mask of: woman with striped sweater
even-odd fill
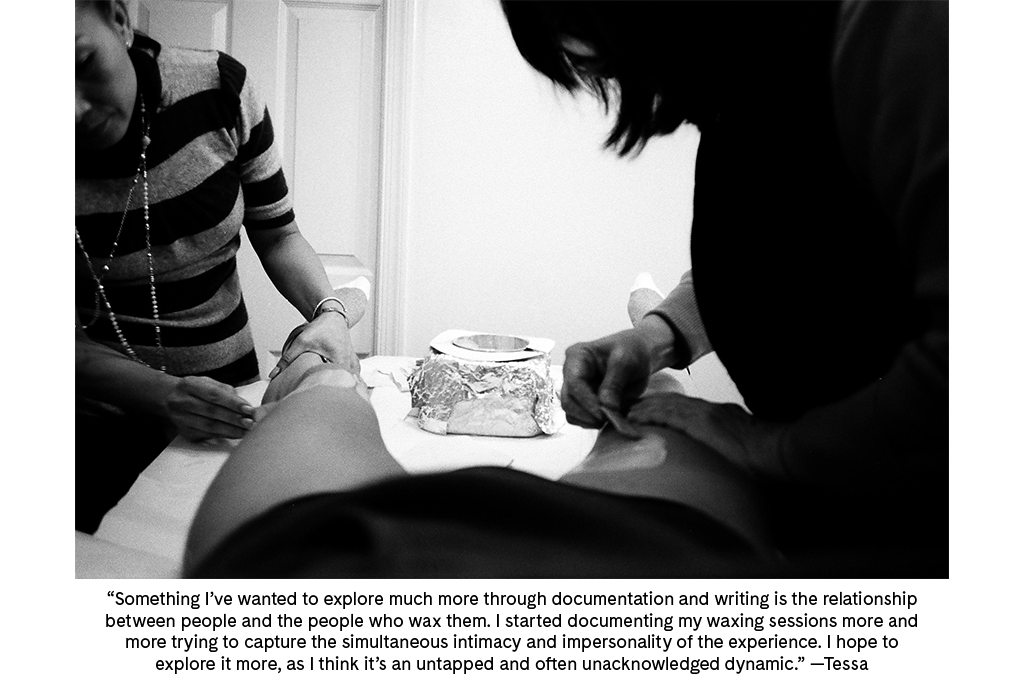
[[[77,505],[76,528],[89,531],[130,486],[137,474],[176,433],[191,439],[242,437],[253,424],[253,409],[234,389],[257,379],[259,370],[235,262],[242,225],[271,281],[308,321],[294,340],[288,356],[307,349],[350,370],[359,367],[347,329],[356,318],[334,294],[323,267],[297,227],[268,112],[244,66],[224,53],[170,48],[133,32],[124,0],[76,3],[76,477]]]

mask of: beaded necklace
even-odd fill
[[[129,192],[122,218],[109,255],[100,272],[96,272],[77,227],[75,229],[76,243],[85,259],[97,289],[93,317],[88,323],[82,325],[83,330],[95,323],[101,313],[100,302],[104,306],[115,333],[123,349],[128,356],[147,367],[151,366],[140,358],[128,342],[119,324],[105,291],[103,279],[108,272],[116,251],[135,190],[141,177],[143,196],[143,215],[146,250],[149,273],[150,297],[154,322],[155,340],[161,358],[160,371],[166,372],[166,354],[162,344],[159,311],[156,292],[154,260],[152,248],[149,213],[149,195],[146,151],[151,142],[144,98],[140,96],[142,131],[139,164]]]

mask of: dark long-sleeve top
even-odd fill
[[[842,4],[774,3],[773,20],[742,44],[748,64],[714,120],[702,126],[695,180],[691,273],[657,310],[687,342],[680,355],[693,358],[713,347],[755,416],[787,423],[780,454],[786,473],[795,480],[830,488],[948,478],[948,6],[938,2],[880,2]]]

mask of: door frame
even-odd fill
[[[385,15],[382,85],[380,183],[379,220],[377,238],[374,352],[379,355],[401,354],[405,337],[405,298],[406,258],[409,219],[411,119],[415,39],[416,0],[383,0]]]

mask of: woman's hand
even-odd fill
[[[634,423],[669,427],[684,433],[714,450],[735,464],[757,475],[782,478],[781,439],[786,424],[759,420],[735,404],[717,404],[676,393],[663,393],[646,396],[629,411],[628,418]]]
[[[242,438],[254,424],[253,416],[256,411],[249,403],[239,396],[235,388],[207,377],[188,376],[178,378],[163,401],[163,414],[180,434],[191,440],[201,440],[209,438]]]
[[[298,357],[304,353],[311,352],[319,354],[341,368],[358,375],[360,368],[359,359],[354,350],[345,316],[334,312],[324,312],[313,320],[294,329],[285,343],[280,360],[270,374],[271,381]]]
[[[349,328],[358,322],[367,308],[368,298],[364,290],[369,288],[369,283],[364,278],[365,286],[357,285],[333,289],[320,259],[300,232],[296,223],[292,221],[280,227],[248,231],[250,241],[270,279],[286,299],[307,318],[325,302],[340,310],[341,306],[330,300],[331,296],[340,299],[344,307],[344,315],[331,311],[321,313],[293,331],[283,349],[280,361],[270,374],[271,380],[302,352],[309,351],[317,352],[336,364],[355,373],[359,373],[359,362],[349,334]]]
[[[592,342],[574,344],[567,349],[563,371],[562,406],[570,423],[590,428],[598,428],[606,422],[600,410],[602,405],[624,414],[630,405],[642,395],[654,368],[651,349],[641,333],[635,329],[629,329]]]

